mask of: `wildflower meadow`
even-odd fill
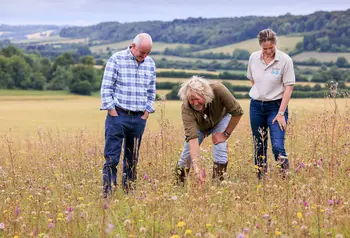
[[[192,172],[184,187],[175,184],[174,172],[184,141],[179,102],[157,102],[157,113],[151,116],[142,142],[136,190],[126,195],[120,187],[115,188],[113,195],[106,199],[102,198],[102,176],[104,136],[103,128],[105,112],[99,112],[99,99],[70,99],[64,100],[47,99],[40,101],[3,100],[0,107],[1,131],[0,148],[0,237],[193,237],[350,237],[350,117],[349,100],[332,98],[315,100],[303,99],[292,99],[290,105],[290,116],[286,140],[286,147],[290,160],[290,169],[285,178],[280,175],[278,165],[274,163],[270,147],[268,157],[269,165],[268,174],[261,180],[257,179],[253,161],[253,148],[248,113],[248,100],[240,100],[246,113],[229,140],[229,164],[225,180],[219,184],[211,181],[213,163],[211,138],[207,138],[201,146],[200,163],[206,176],[205,184],[198,184]],[[118,183],[121,184],[121,162],[118,171]]]

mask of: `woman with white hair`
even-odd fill
[[[227,169],[228,160],[227,151],[227,140],[239,121],[243,113],[242,108],[229,90],[222,83],[211,83],[207,80],[196,75],[182,83],[178,94],[183,102],[182,107],[182,117],[185,134],[185,141],[183,150],[181,154],[176,173],[178,183],[184,183],[186,175],[189,171],[191,163],[197,177],[201,181],[205,180],[201,172],[198,162],[199,147],[205,137],[211,134],[212,136],[214,160],[213,173],[213,179],[223,180],[223,176]]]

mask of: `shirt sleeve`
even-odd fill
[[[111,57],[107,62],[105,69],[103,78],[101,86],[101,97],[102,105],[101,110],[110,110],[115,108],[115,106],[113,98],[113,94],[115,89],[115,85],[117,78],[117,68],[118,66],[116,61]]]
[[[153,105],[155,101],[156,95],[156,69],[154,66],[153,76],[152,74],[152,79],[150,81],[149,86],[147,90],[147,100],[146,111],[150,112],[148,113],[153,113],[155,112],[154,105]]]
[[[184,104],[182,107],[182,117],[185,135],[185,138],[186,142],[187,142],[192,139],[198,138],[199,137],[198,134],[197,123],[194,116],[193,115],[189,110],[184,107]]]
[[[251,80],[253,80],[251,68],[252,58],[252,54],[249,59],[247,70],[247,78]]]
[[[283,84],[287,86],[288,85],[294,85],[296,80],[295,79],[295,74],[294,69],[293,62],[291,58],[289,58],[286,63],[284,68],[284,72],[282,78],[283,76]]]
[[[233,116],[239,116],[244,114],[242,107],[240,105],[236,99],[232,94],[224,85],[220,84],[217,94],[220,96],[221,103],[225,106],[227,113],[231,114]]]

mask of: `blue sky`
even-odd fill
[[[91,25],[107,21],[132,22],[154,20],[170,21],[174,19],[185,19],[189,17],[202,17],[206,18],[223,17],[235,17],[252,15],[269,16],[276,16],[288,13],[295,15],[303,15],[312,13],[316,11],[322,11],[345,10],[350,9],[350,0],[335,0],[331,1],[319,0],[296,0],[290,1],[272,0],[268,1],[258,0],[248,0],[244,1],[230,0],[151,0],[145,1],[137,0],[31,0],[0,0],[0,24],[18,25],[29,24],[82,25]]]

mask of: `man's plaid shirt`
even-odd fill
[[[108,110],[113,109],[117,106],[130,111],[147,111],[151,113],[155,111],[153,106],[156,94],[156,70],[154,61],[151,57],[147,56],[144,61],[138,64],[134,56],[132,55],[129,46],[126,50],[118,52],[111,56],[107,62],[105,69],[101,87],[102,110]]]

